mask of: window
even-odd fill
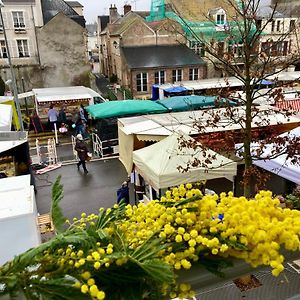
[[[25,28],[24,17],[24,15],[22,11],[15,11],[17,12],[12,12],[13,18],[14,28],[17,29],[21,29]]]
[[[280,31],[280,27],[281,23],[280,21],[277,21],[277,25],[276,30],[279,31]]]
[[[271,32],[274,32],[275,28],[275,22],[276,21],[272,20],[271,27]]]
[[[164,84],[165,82],[165,71],[157,71],[159,72],[155,72],[155,84]]]
[[[257,20],[256,25],[258,29],[261,29],[262,27],[262,20],[258,19],[260,20]]]
[[[296,25],[295,20],[290,20],[290,24],[289,29],[290,31],[294,31],[296,27]]]
[[[28,42],[27,40],[17,40],[17,45],[19,57],[29,57]]]
[[[189,44],[189,48],[193,49],[197,55],[201,56],[202,57],[206,56],[205,55],[205,51],[204,44],[202,42],[194,41],[190,41]]]
[[[7,50],[6,45],[4,40],[1,40],[0,43],[0,56],[1,58],[5,58],[9,57],[7,55]]]
[[[139,92],[143,92],[147,91],[147,84],[148,78],[147,73],[139,73],[136,75],[136,79],[137,91]]]
[[[221,13],[220,13],[216,15],[216,24],[219,25],[224,25],[225,23],[225,14]]]
[[[189,70],[189,80],[198,80],[199,76],[199,69],[197,68],[192,68],[190,69]]]
[[[182,70],[180,69],[174,69],[176,70],[172,70],[172,79],[173,83],[177,81],[182,81]]]

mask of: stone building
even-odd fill
[[[183,80],[187,80],[192,77],[195,80],[206,77],[206,63],[186,46],[186,40],[180,25],[178,22],[171,20],[166,20],[146,22],[143,15],[132,11],[130,5],[124,5],[124,15],[120,16],[115,6],[111,6],[109,18],[105,21],[103,17],[98,17],[99,35],[99,55],[102,73],[111,79],[116,80],[118,84],[130,90],[132,95],[136,98],[147,98],[151,97],[151,88],[153,84],[159,84]],[[106,27],[101,31],[103,25]]]
[[[90,70],[87,53],[87,37],[85,27],[85,22],[82,12],[82,5],[80,10],[80,4],[76,1],[71,1],[69,6],[64,0],[5,0],[2,10],[3,19],[2,30],[0,26],[0,70],[1,76],[5,81],[11,78],[7,55],[7,46],[4,39],[3,29],[3,25],[7,35],[8,45],[16,78],[18,92],[28,91],[33,88],[75,85],[80,85],[88,82],[88,73]],[[75,4],[77,12],[71,7]]]
[[[7,36],[7,42],[12,63],[14,67],[19,92],[22,91],[28,86],[35,83],[39,84],[41,83],[40,78],[39,67],[40,61],[38,43],[35,32],[36,28],[43,25],[43,20],[40,0],[4,0],[4,5],[1,9],[3,20],[3,25],[0,21],[0,74],[4,81],[11,79],[11,74],[8,59],[8,51],[4,36],[4,28]]]
[[[88,61],[87,44],[87,36],[85,26],[85,20],[83,16],[78,14],[72,7],[62,0],[42,0],[42,9],[44,25],[37,29],[37,39],[39,44],[40,60],[40,66],[42,71],[43,85],[45,87],[80,85],[88,85],[89,81],[89,73],[91,68]]]

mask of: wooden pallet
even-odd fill
[[[37,220],[38,224],[41,234],[52,232],[56,231],[55,230],[54,225],[51,218],[50,214],[44,214],[39,216],[38,215]]]

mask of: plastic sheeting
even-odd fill
[[[157,103],[159,103],[167,108],[171,111],[184,111],[203,108],[212,108],[228,104],[231,105],[236,105],[236,103],[232,101],[225,99],[219,99],[218,97],[214,96],[203,96],[192,95],[188,96],[177,96],[157,101]]]
[[[125,116],[127,115],[144,114],[163,113],[169,111],[165,107],[159,104],[149,100],[121,100],[119,101],[111,101],[94,105],[89,106],[85,108],[91,116],[95,119],[100,119],[105,118]]]
[[[133,162],[138,172],[150,185],[156,189],[166,188],[182,184],[206,179],[206,180],[225,177],[233,179],[237,171],[237,164],[231,160],[218,154],[211,150],[205,150],[205,157],[202,151],[184,147],[182,150],[179,146],[179,139],[182,134],[175,133],[157,143],[139,150],[133,151]],[[216,159],[212,159],[209,164],[192,168],[192,167],[186,172],[180,172],[178,169],[179,166],[186,167],[188,162],[197,159],[203,163],[210,156],[216,156]],[[192,140],[188,135],[183,135],[184,140]]]
[[[300,166],[291,163],[291,159],[287,159],[287,154],[283,154],[273,159],[257,160],[252,163],[261,168],[293,182],[300,185]],[[300,126],[287,133],[282,135],[296,136],[300,136]],[[267,156],[271,151],[273,147],[272,144],[266,146],[263,156]],[[252,148],[256,147],[253,143]]]
[[[11,131],[12,119],[13,114],[13,110],[11,105],[4,104],[0,104],[0,131]]]

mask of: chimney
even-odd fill
[[[130,12],[132,7],[130,6],[132,5],[126,4],[125,4],[123,8],[124,8],[124,15],[125,15],[129,12]]]
[[[114,4],[115,5],[111,5],[109,9],[109,22],[110,24],[114,22],[114,21],[118,19],[119,16],[116,5]]]

